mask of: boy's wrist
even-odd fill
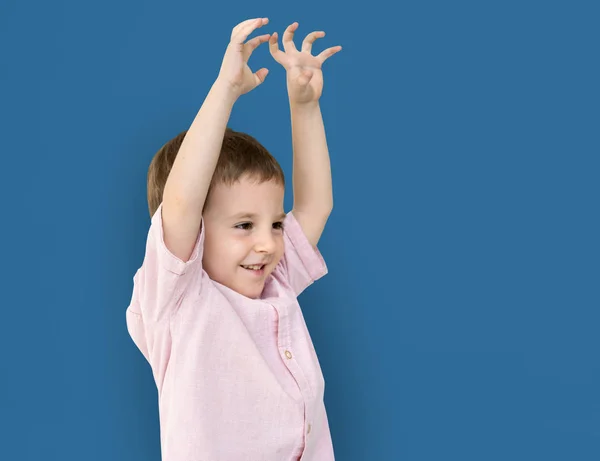
[[[290,101],[290,106],[291,110],[298,111],[312,111],[318,109],[319,109],[319,102],[317,99],[316,101],[304,102],[298,102]]]
[[[223,102],[230,105],[234,105],[237,100],[240,96],[239,91],[233,86],[228,82],[218,77],[213,84],[211,88],[211,92],[216,93]]]

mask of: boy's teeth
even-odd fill
[[[254,270],[258,270],[263,266],[259,265],[254,265],[252,266],[243,266],[244,268]]]

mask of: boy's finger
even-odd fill
[[[250,23],[258,21],[258,20],[262,18],[253,18],[244,21],[238,24],[232,29],[231,38],[232,39],[236,36],[239,31],[246,25]]]
[[[241,29],[242,27],[251,22],[256,21],[261,18],[250,18],[239,23],[232,29],[232,33],[235,33]]]
[[[294,22],[294,23],[288,26],[284,32],[282,41],[284,48],[286,52],[293,51],[291,50],[298,51],[293,41],[294,33],[298,26],[298,22]]]
[[[278,37],[277,32],[274,32],[271,36],[269,42],[269,50],[271,54],[276,61],[281,64],[282,62],[282,56],[285,54],[279,49],[278,42]]]
[[[265,34],[254,38],[250,40],[245,44],[250,54],[261,44],[269,40],[270,36],[269,34]]]
[[[302,44],[302,51],[305,52],[309,52],[309,54],[312,50],[312,46],[316,39],[321,38],[325,36],[325,32],[323,31],[315,31],[307,35]]]
[[[255,21],[251,21],[243,26],[240,30],[236,36],[236,40],[239,43],[243,43],[247,39],[249,35],[257,29],[264,26],[269,22],[269,18],[260,18]]]
[[[335,54],[341,50],[343,48],[340,46],[334,46],[336,47],[331,47],[327,49],[320,53],[317,57],[320,61],[322,63],[327,59]]]
[[[268,18],[261,18],[254,20],[250,21],[243,25],[236,33],[232,35],[231,42],[238,44],[243,44],[246,40],[249,35],[256,29],[265,25],[269,22]]]

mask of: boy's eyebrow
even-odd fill
[[[231,217],[233,218],[231,219],[247,219],[245,218],[252,219],[256,219],[257,217],[258,216],[254,213],[248,212],[241,212]],[[282,213],[276,216],[276,219],[282,220],[286,218],[286,216],[287,216],[285,212],[282,212]]]

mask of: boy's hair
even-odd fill
[[[285,187],[285,178],[281,167],[275,158],[270,154],[266,148],[253,137],[246,133],[235,131],[227,127],[225,132],[221,150],[209,188],[205,202],[205,206],[214,187],[218,184],[232,185],[246,174],[260,182],[273,180]],[[181,145],[187,133],[187,130],[182,132],[162,146],[160,150],[156,153],[149,166],[147,178],[147,196],[150,215],[152,218],[163,199],[163,192],[169,174]]]

